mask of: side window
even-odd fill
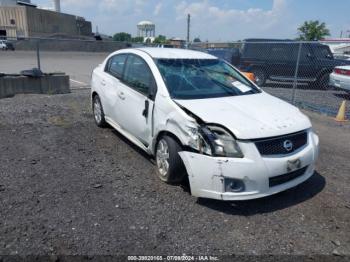
[[[310,55],[310,51],[309,46],[303,45],[301,51],[300,56],[300,60],[303,61],[309,61],[309,57],[308,56]]]
[[[123,73],[125,63],[127,56],[127,54],[121,54],[113,57],[109,60],[107,65],[106,72],[107,72],[114,76],[118,78],[121,78]]]
[[[293,53],[294,47],[292,44],[286,43],[283,43],[279,44],[274,44],[272,45],[271,54],[271,58],[274,60],[287,61],[291,61],[295,60],[294,51]]]
[[[153,75],[150,69],[145,61],[141,58],[135,55],[129,55],[127,62],[124,76],[124,80],[130,87],[143,94],[147,96],[149,93],[150,89],[154,87],[155,85]]]
[[[244,57],[248,58],[257,59],[262,59],[264,60],[269,58],[269,53],[270,49],[271,49],[269,45],[264,43],[247,43],[246,46],[245,50],[247,50],[243,53],[245,53]]]

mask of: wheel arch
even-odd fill
[[[158,133],[153,140],[152,149],[152,154],[155,155],[156,151],[156,146],[160,139],[164,136],[168,136],[172,138],[173,138],[183,149],[184,145],[178,136],[177,136],[173,133],[167,130],[163,130],[159,132]]]
[[[327,74],[331,74],[333,70],[333,68],[324,68],[322,69],[318,72],[316,77],[316,81],[320,79],[322,77]]]

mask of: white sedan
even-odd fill
[[[229,64],[205,53],[187,50],[160,48],[121,49],[112,54],[99,66],[93,71],[91,100],[96,124],[101,128],[108,123],[131,141],[156,159],[157,166],[156,171],[160,179],[167,183],[178,183],[188,176],[192,196],[225,200],[245,200],[268,196],[294,187],[313,176],[318,153],[319,139],[313,130],[309,119],[297,108],[281,100],[266,93]]]
[[[344,90],[348,92],[350,92],[350,66],[338,66],[340,67],[336,67],[333,72],[330,76],[330,85]]]

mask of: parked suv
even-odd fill
[[[122,49],[108,56],[106,60],[93,71],[91,84],[92,88],[91,99],[95,122],[100,128],[108,124],[156,159],[156,171],[160,180],[169,183],[177,183],[188,177],[192,196],[226,200],[244,200],[264,197],[289,189],[305,181],[314,174],[315,162],[318,157],[318,137],[313,130],[309,119],[297,108],[264,92],[228,63],[206,53],[179,49],[157,48]]]
[[[240,70],[254,73],[256,78],[256,82],[259,86],[263,86],[268,80],[283,82],[293,81],[295,76],[297,60],[300,45],[298,42],[290,40],[253,39],[248,39],[243,42],[240,61],[237,66]],[[320,43],[316,42],[314,43],[304,43],[301,48],[298,72],[298,82],[305,83],[321,88],[327,88],[329,81],[329,76],[335,67],[347,64],[346,61],[334,59],[333,55],[329,47]]]
[[[240,56],[240,52],[238,48],[230,48],[228,49],[207,49],[206,52],[210,54],[219,58],[220,59],[224,60],[233,65],[237,65],[239,62]]]

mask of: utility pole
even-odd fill
[[[189,48],[190,40],[190,28],[191,18],[190,14],[188,14],[187,25],[187,48]]]

